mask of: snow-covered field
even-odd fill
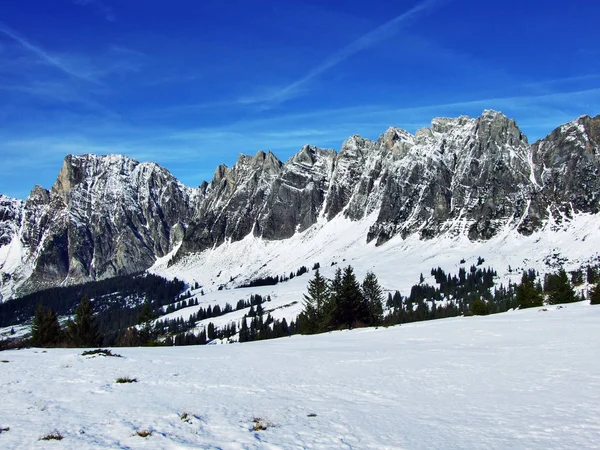
[[[316,448],[390,449],[591,448],[600,446],[600,308],[584,302],[546,311],[526,310],[485,317],[457,318],[410,324],[386,329],[364,329],[243,344],[195,347],[114,349],[124,357],[81,357],[81,350],[67,349],[9,351],[0,353],[0,429],[0,449],[42,448],[171,448],[272,449]],[[61,441],[42,441],[38,439],[55,431],[65,438]],[[117,377],[137,377],[138,383],[115,384]],[[253,431],[253,418],[259,418],[267,430]],[[146,430],[153,434],[144,438],[135,433]],[[187,421],[180,419],[187,412]]]

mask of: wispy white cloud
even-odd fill
[[[579,83],[589,81],[594,81],[600,79],[600,74],[585,74],[583,75],[579,75],[567,77],[550,79],[536,81],[531,83],[523,84],[527,87],[538,88],[546,88],[554,86],[559,85],[574,83]]]
[[[373,46],[386,39],[390,38],[399,32],[403,26],[419,16],[452,0],[424,0],[403,13],[356,39],[317,65],[302,77],[284,87],[268,87],[257,90],[255,93],[247,94],[232,98],[209,102],[177,106],[171,109],[177,112],[234,107],[251,107],[258,111],[264,111],[292,99],[310,92],[309,82],[333,68],[354,55]],[[165,108],[165,113],[171,108]]]
[[[107,21],[112,22],[116,22],[116,17],[114,13],[113,9],[108,6],[101,0],[74,0],[75,4],[83,6],[89,6],[95,8],[96,12],[102,15]]]
[[[4,93],[10,97],[4,99],[4,108],[9,105],[18,105],[20,110],[23,111],[30,109],[36,111],[40,105],[50,105],[60,108],[65,107],[68,111],[74,109],[71,107],[76,106],[76,111],[92,113],[100,120],[117,119],[119,115],[95,99],[96,95],[89,95],[89,90],[83,92],[75,86],[71,86],[67,83],[61,80],[33,80],[17,84],[8,83],[0,85],[0,93]],[[96,94],[105,94],[108,90],[101,87],[93,93]],[[30,115],[29,120],[33,120]]]
[[[38,60],[59,70],[69,76],[92,83],[97,83],[97,81],[86,73],[81,72],[72,68],[60,58],[53,55],[39,46],[32,43],[19,33],[9,27],[0,21],[0,33],[11,39],[18,44],[25,50],[35,56]]]
[[[163,85],[169,85],[187,83],[197,82],[203,78],[203,76],[199,74],[189,74],[187,75],[167,75],[146,81],[141,84],[144,86],[149,87]]]
[[[262,101],[275,104],[283,102],[300,94],[306,89],[305,85],[315,78],[328,71],[354,55],[383,41],[390,38],[399,32],[402,27],[419,16],[433,10],[450,0],[426,0],[418,3],[408,10],[376,28],[368,32],[350,43],[317,65],[302,77],[288,85],[282,88],[274,90],[261,98],[250,98],[249,101]]]
[[[546,108],[553,104],[561,106],[568,103],[574,107],[578,107],[581,103],[600,95],[600,88],[592,88],[583,90],[556,92],[547,94],[495,97],[477,99],[465,101],[455,102],[386,110],[377,112],[377,114],[409,113],[418,112],[439,112],[443,111],[479,107],[486,109],[502,107],[512,109],[510,110],[528,109],[533,107]]]

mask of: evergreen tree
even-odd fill
[[[250,332],[247,324],[246,317],[242,318],[239,334],[239,341],[240,343],[249,341],[250,339]]]
[[[155,316],[149,301],[147,299],[142,306],[139,317],[137,322],[140,326],[139,333],[139,337],[142,345],[152,345],[152,330],[151,323]]]
[[[600,279],[599,274],[599,272],[597,267],[588,266],[586,272],[587,283],[592,284],[598,283],[599,279]]]
[[[397,307],[402,308],[403,306],[402,296],[400,292],[396,290],[393,296],[393,302],[395,307]]]
[[[489,310],[488,305],[483,299],[474,299],[470,304],[470,310],[473,315],[485,315],[489,314]]]
[[[211,322],[210,321],[207,327],[207,338],[210,340],[215,339],[216,335],[215,331],[215,327],[213,323]]]
[[[335,324],[339,327],[346,327],[351,328],[355,325],[363,325],[368,323],[369,319],[369,306],[364,299],[358,282],[351,266],[347,266],[344,270],[339,290],[336,297]]]
[[[338,327],[337,321],[338,317],[337,310],[340,303],[340,299],[342,288],[342,270],[338,267],[335,272],[333,279],[329,280],[329,300],[325,308],[325,317],[326,329],[327,331],[332,330]],[[300,328],[301,324],[298,322],[296,327]]]
[[[41,302],[37,308],[32,324],[31,335],[32,345],[41,347],[56,346],[61,342],[62,332],[56,313],[50,308],[45,308]]]
[[[42,346],[43,321],[46,311],[42,303],[39,303],[36,309],[35,314],[32,321],[31,334],[31,339],[32,345],[37,346]]]
[[[59,345],[62,339],[62,330],[58,320],[58,317],[54,310],[48,307],[44,320],[44,327],[46,331],[45,338],[46,345],[55,346]]]
[[[94,347],[100,345],[101,338],[97,331],[97,326],[94,324],[92,314],[92,305],[87,296],[84,296],[75,311],[75,315],[74,320],[70,320],[67,324],[67,332],[69,344],[78,347]]]
[[[327,280],[320,273],[318,269],[316,269],[314,277],[308,284],[308,293],[304,295],[304,309],[298,319],[301,324],[301,332],[309,334],[318,333],[325,330],[326,322],[326,317],[325,313],[329,300],[329,288]]]
[[[391,292],[388,292],[388,294],[386,302],[386,308],[391,309],[395,307],[393,300],[393,298]]]
[[[531,273],[523,272],[521,283],[516,288],[516,302],[520,307],[521,309],[542,306],[543,302],[543,295],[539,288],[534,285],[535,274],[532,279]]]
[[[143,303],[138,320],[138,324],[143,324],[152,321],[155,317],[151,306],[149,301],[147,300]]]
[[[549,295],[549,300],[550,304],[571,303],[579,300],[576,295],[574,290],[569,281],[567,274],[563,268],[554,276],[554,280]]]
[[[374,273],[368,272],[362,284],[362,292],[364,300],[368,305],[369,311],[369,324],[374,325],[380,324],[383,320],[383,309],[382,305],[383,297],[383,292]]]

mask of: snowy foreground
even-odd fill
[[[600,309],[581,302],[559,309],[517,311],[493,316],[439,320],[383,329],[363,329],[310,337],[300,336],[256,343],[197,347],[114,349],[124,357],[84,357],[75,349],[9,351],[0,353],[0,428],[11,428],[0,434],[0,448],[169,448],[273,449],[278,448],[410,448],[473,448],[598,448],[600,441]],[[38,439],[57,430],[65,438],[61,441],[42,441]],[[253,431],[253,418],[259,418],[267,430]],[[137,383],[115,384],[117,377],[137,378]],[[135,433],[145,429],[153,434],[144,438]]]

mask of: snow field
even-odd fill
[[[593,448],[600,442],[600,349],[596,344],[600,337],[600,308],[582,302],[559,309],[517,311],[485,317],[456,318],[409,324],[396,327],[335,332],[316,336],[302,336],[236,345],[159,348],[115,348],[124,358],[81,356],[82,350],[66,349],[5,351],[0,354],[0,385],[2,397],[0,428],[11,428],[0,434],[1,449],[42,448],[88,449],[93,448],[327,449],[332,448],[378,449]],[[55,430],[65,436],[61,442],[38,440]],[[138,378],[138,383],[115,384],[117,377]],[[256,417],[268,428],[263,431],[252,431]],[[153,433],[144,439],[135,433],[144,429]],[[180,419],[187,412],[189,421]]]

